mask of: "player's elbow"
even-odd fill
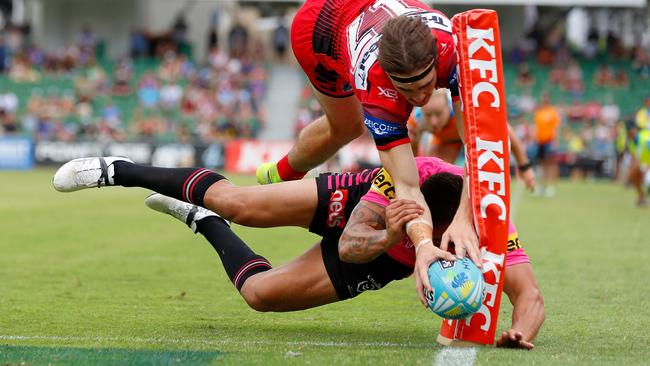
[[[545,310],[544,299],[542,294],[539,288],[535,287],[532,296],[532,300],[535,302],[536,306],[539,310],[540,321],[543,322],[545,319]]]
[[[525,290],[524,292],[520,294],[520,302],[527,304],[528,309],[534,309],[534,312],[541,325],[541,323],[545,320],[545,308],[543,295],[538,287],[534,286]]]

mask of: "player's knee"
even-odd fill
[[[330,122],[330,128],[331,138],[336,141],[347,143],[357,138],[362,135],[365,131],[365,127],[362,119],[356,120],[348,120],[342,123],[334,123]]]
[[[246,284],[241,288],[241,293],[249,307],[259,312],[268,312],[279,311],[278,307],[279,303],[277,296],[267,287],[259,285],[255,283]]]
[[[250,222],[250,212],[247,206],[248,204],[246,198],[234,193],[232,190],[227,190],[206,196],[205,201],[206,206],[212,209],[225,219],[245,226],[249,220]]]

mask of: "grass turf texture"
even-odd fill
[[[433,343],[441,321],[418,303],[411,278],[345,302],[301,312],[282,314],[260,314],[249,309],[232,287],[210,245],[177,221],[147,209],[142,202],[148,191],[136,189],[106,188],[67,194],[55,193],[51,187],[51,169],[28,172],[0,172],[0,345],[0,364],[59,365],[133,364],[150,360],[181,364],[314,364],[431,365],[441,347]],[[650,288],[649,211],[633,208],[634,194],[618,186],[602,183],[563,183],[554,199],[533,198],[525,194],[518,207],[516,220],[522,241],[531,257],[547,304],[547,320],[531,352],[480,348],[476,365],[511,364],[646,364],[650,356],[649,316],[646,301]],[[284,263],[315,243],[318,238],[298,228],[252,229],[236,227],[236,232],[275,265]],[[505,299],[500,320],[500,331],[510,324],[510,306]],[[245,177],[236,181],[252,184],[253,178]]]

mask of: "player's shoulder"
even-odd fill
[[[385,168],[381,168],[375,177],[371,186],[370,191],[378,195],[387,200],[392,200],[395,196],[395,186],[392,178],[388,172]]]

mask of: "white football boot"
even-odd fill
[[[81,158],[72,160],[61,166],[55,174],[53,180],[53,185],[56,190],[60,192],[71,192],[89,188],[108,186],[114,185],[114,162],[119,161],[123,161],[133,163],[130,159],[122,157],[92,157],[90,158]]]
[[[196,222],[210,216],[216,217],[222,220],[228,225],[230,225],[230,223],[214,212],[202,207],[198,206],[170,197],[157,193],[151,193],[145,200],[145,204],[150,208],[159,212],[170,215],[184,223],[195,233],[197,232],[197,227]]]

